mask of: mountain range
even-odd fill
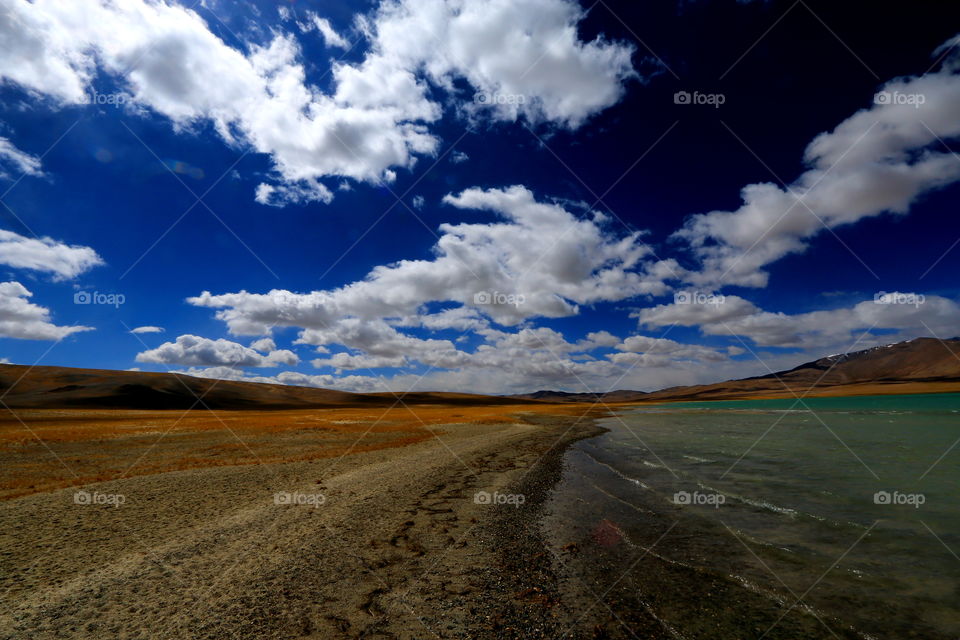
[[[789,397],[798,396],[860,395],[960,391],[960,337],[947,340],[919,338],[849,353],[830,355],[783,372],[710,384],[667,388],[653,392],[622,390],[600,393],[575,393],[546,390],[510,396],[490,396],[456,393],[426,392],[364,394],[308,387],[206,379],[179,374],[86,369],[46,366],[0,365],[0,401],[9,408],[92,409],[295,409],[351,407],[389,407],[402,402],[408,405],[469,405],[596,402],[609,404]]]

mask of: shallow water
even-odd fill
[[[559,543],[603,522],[617,533],[613,545],[626,559],[635,556],[628,549],[645,550],[662,561],[725,578],[765,600],[772,615],[801,600],[795,609],[812,617],[825,638],[842,631],[846,637],[960,638],[960,444],[960,405],[960,394],[753,401],[675,404],[635,409],[603,422],[610,432],[578,443],[567,453],[567,469],[552,504],[554,537]],[[658,616],[673,637],[724,637],[722,632],[697,629],[696,616],[703,615],[703,603],[675,602],[661,593]],[[744,620],[736,637],[777,637],[776,621],[771,632],[762,605],[744,605],[748,616],[765,617],[759,625]],[[640,580],[637,592],[656,590],[656,585]],[[563,530],[560,523],[573,516],[578,523]],[[713,615],[723,616],[724,602],[716,602]]]

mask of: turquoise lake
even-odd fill
[[[568,453],[566,470],[554,503],[558,510],[577,508],[585,522],[610,521],[636,549],[650,549],[663,522],[680,523],[688,543],[673,556],[669,543],[657,551],[665,562],[681,563],[726,579],[770,600],[772,608],[797,599],[819,620],[825,638],[840,630],[865,638],[959,638],[960,629],[960,394],[915,395],[681,403],[634,408],[601,422],[610,432],[577,443]],[[699,637],[683,633],[687,604],[675,603],[661,616],[683,637]]]

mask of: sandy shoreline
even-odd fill
[[[420,443],[332,458],[260,465],[220,466],[131,477],[83,486],[90,504],[76,504],[76,487],[29,495],[0,503],[0,591],[3,595],[0,623],[1,638],[314,638],[553,637],[571,621],[555,594],[549,552],[543,548],[536,525],[542,502],[559,473],[558,466],[566,443],[598,432],[589,419],[540,414],[518,423],[447,425]],[[476,492],[487,492],[495,504],[477,504]]]

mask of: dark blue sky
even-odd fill
[[[809,205],[824,222],[815,233],[782,236],[804,245],[756,268],[769,275],[764,286],[750,286],[727,275],[709,281],[685,274],[705,273],[704,257],[689,240],[674,235],[696,214],[738,211],[747,184],[795,182],[813,165],[803,159],[807,145],[861,110],[875,110],[879,123],[856,149],[899,124],[898,114],[881,117],[874,97],[890,80],[934,74],[944,93],[926,93],[923,108],[960,116],[952,72],[931,54],[960,31],[960,8],[944,3],[691,0],[597,3],[577,24],[579,44],[627,50],[633,77],[619,77],[612,61],[608,85],[621,92],[604,104],[582,107],[579,121],[548,113],[550,104],[564,105],[562,86],[563,58],[553,66],[553,52],[565,42],[536,21],[526,32],[547,62],[520,76],[505,66],[503,53],[470,42],[472,23],[439,35],[445,45],[406,65],[440,115],[429,122],[405,115],[399,119],[422,127],[437,141],[434,151],[411,152],[412,167],[386,163],[396,180],[385,185],[303,162],[297,166],[267,143],[240,118],[226,117],[233,141],[217,130],[215,100],[176,87],[210,61],[185,44],[156,57],[139,50],[164,35],[162,27],[146,29],[128,58],[86,33],[73,35],[93,65],[78,73],[87,94],[126,95],[124,106],[79,104],[60,95],[52,68],[33,70],[31,80],[7,70],[0,94],[0,137],[42,166],[33,172],[8,155],[1,184],[0,228],[18,234],[12,245],[39,235],[54,245],[92,248],[103,262],[66,276],[52,268],[24,266],[19,244],[0,253],[5,281],[20,283],[56,327],[92,327],[57,340],[21,327],[23,294],[5,301],[0,354],[13,363],[223,374],[238,346],[177,342],[182,335],[247,346],[263,334],[218,320],[216,309],[265,320],[276,347],[258,347],[263,367],[241,360],[230,376],[264,380],[289,370],[305,375],[280,381],[357,388],[451,387],[498,392],[529,388],[648,388],[762,373],[857,344],[925,335],[956,334],[960,248],[947,252],[960,235],[956,207],[960,189],[948,164],[915,189],[906,212],[855,215],[851,224],[830,221],[845,214]],[[522,184],[540,203],[549,203],[592,225],[588,208],[608,217],[597,229],[610,244],[638,231],[653,252],[617,271],[640,272],[653,263],[672,265],[654,292],[619,282],[617,294],[581,293],[594,285],[567,282],[557,289],[534,277],[515,293],[567,301],[566,314],[532,308],[519,315],[470,304],[471,292],[451,281],[390,312],[369,313],[331,301],[314,321],[292,318],[288,306],[254,311],[240,303],[203,306],[186,301],[206,290],[213,294],[330,291],[364,279],[376,266],[436,258],[441,225],[496,223],[506,214],[442,201],[467,189],[500,190]],[[258,47],[287,36],[313,96],[330,95],[338,86],[330,61],[357,68],[386,47],[387,15],[374,4],[300,1],[281,16],[273,2],[215,4],[195,10],[219,44],[250,60]],[[879,152],[841,179],[851,152],[825,180],[857,201],[871,199],[870,190],[855,192],[860,169],[898,161],[914,163],[959,149],[949,119],[938,127],[932,110],[904,128],[934,130],[934,141]],[[542,110],[506,115],[469,111],[477,93],[498,85],[498,72],[518,86],[528,86],[527,105],[542,99]],[[334,197],[270,206],[254,200],[258,184],[295,185],[310,172]],[[673,313],[678,290],[726,296],[727,319]],[[879,291],[921,294],[924,302],[874,318],[866,307]],[[447,309],[470,309],[471,325],[430,329],[409,320]],[[553,328],[570,346],[595,331],[615,336],[584,349],[543,342],[547,333],[513,344],[502,334],[530,335]],[[450,351],[437,343],[382,346],[403,338],[450,341],[462,353],[451,363],[418,357],[426,350]],[[74,304],[77,292],[123,294],[123,305]],[[159,89],[178,94],[196,113],[176,122]],[[557,264],[590,254],[589,278],[612,262],[576,245]],[[722,95],[722,106],[675,103],[677,92]],[[354,47],[336,47],[310,24],[314,14]],[[20,3],[27,31],[51,8]],[[338,352],[359,357],[354,365],[310,364]],[[705,245],[745,248],[723,234],[705,237]],[[449,60],[475,54],[476,78]],[[595,91],[572,70],[569,92]],[[446,71],[433,77],[425,69],[449,52]],[[554,0],[543,4],[564,16],[576,3]],[[394,327],[368,342],[353,320],[371,331]],[[630,335],[666,341],[631,347]],[[360,14],[374,26],[364,35],[355,21]],[[398,108],[378,95],[377,113]],[[412,275],[401,286],[425,286],[423,276]],[[327,331],[323,338],[302,338],[303,330]],[[142,326],[162,327],[163,332],[130,334]],[[12,50],[3,65],[22,64]],[[758,238],[762,248],[779,232]],[[392,305],[389,289],[377,298]]]

